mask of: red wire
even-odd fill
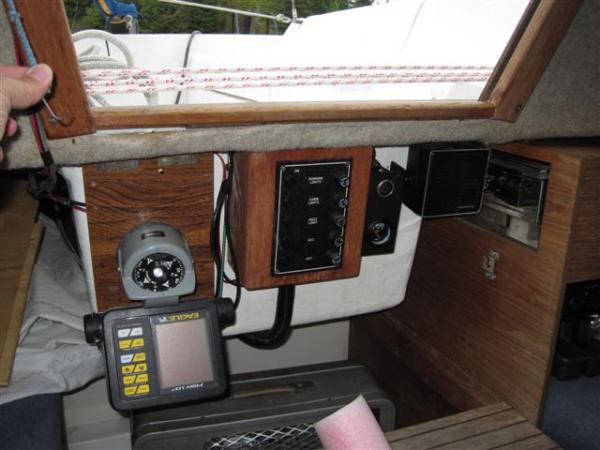
[[[32,127],[36,141],[38,146],[38,152],[43,153],[41,138],[39,132],[35,119],[34,119],[33,114],[30,118],[32,123]],[[22,61],[21,61],[18,42],[18,39],[14,39],[13,45],[14,47],[15,60],[17,65],[20,66]]]
[[[31,115],[30,118],[32,125],[33,133],[38,146],[38,150],[40,154],[43,154],[44,150],[43,149],[43,145],[41,140],[40,131],[39,129],[36,121],[34,115]]]
[[[58,204],[65,206],[67,206],[75,210],[77,210],[81,212],[87,213],[87,210],[85,206],[83,206],[71,203],[67,198],[63,201],[51,194],[48,194],[48,198]],[[64,203],[68,201],[68,205]]]
[[[30,117],[33,132],[38,148],[39,153],[43,155],[44,150],[41,138],[41,133],[34,115],[32,114]],[[14,39],[15,60],[17,65],[21,66],[21,60],[19,52],[18,40]],[[80,205],[70,204],[70,207],[75,210],[82,212],[87,213],[86,207]],[[50,194],[49,198],[58,203],[60,203],[57,198]],[[222,158],[218,155],[221,159],[224,162]]]
[[[33,133],[38,146],[38,150],[41,155],[43,152],[43,147],[38,126],[33,115],[31,115],[30,118],[32,125]],[[16,64],[20,66],[22,61],[21,60],[19,50],[18,40],[14,38],[14,48]]]
[[[14,47],[16,64],[20,66],[21,64],[21,60],[20,56],[19,47],[18,43],[19,41],[14,34],[12,35],[16,38],[13,39],[13,45]]]

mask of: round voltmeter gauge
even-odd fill
[[[132,277],[134,282],[142,288],[154,292],[159,292],[174,288],[179,285],[185,275],[185,268],[181,260],[173,255],[165,253],[155,253],[145,257],[137,263],[133,270]]]
[[[382,221],[378,221],[371,223],[367,229],[367,236],[368,242],[372,244],[377,246],[382,245],[386,243],[390,240],[392,233],[392,229],[386,222]]]
[[[124,236],[118,250],[118,263],[122,278],[123,286],[128,297],[132,300],[155,300],[175,298],[192,293],[195,288],[195,277],[191,255],[188,245],[182,233],[170,225],[158,223],[147,223],[137,227]]]

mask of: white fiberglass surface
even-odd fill
[[[404,205],[401,210],[394,254],[366,257],[362,258],[360,276],[353,278],[298,286],[296,290],[296,300],[294,309],[293,326],[323,322],[386,309],[398,305],[404,298],[420,231],[421,218]],[[241,302],[237,311],[236,325],[224,329],[224,335],[231,336],[269,328],[272,324],[277,300],[277,289],[265,289],[250,291],[243,289]],[[377,158],[384,167],[389,167],[392,160],[405,167],[408,153],[408,147],[388,147],[377,149]],[[97,308],[95,293],[93,289],[93,270],[90,258],[83,257],[83,270],[87,282],[92,288],[87,292],[93,309]],[[83,187],[80,168],[73,168],[62,174],[69,179],[70,190],[76,194],[82,191]],[[78,229],[79,243],[84,255],[89,255],[89,245],[87,221],[77,223]],[[215,193],[218,192],[221,181],[221,164],[215,156],[214,179]],[[232,285],[225,284],[223,296],[235,298],[235,290]],[[227,273],[233,273],[231,268],[227,263],[226,268]]]
[[[182,71],[189,34],[140,34],[114,35],[133,53],[133,67],[125,69],[83,70],[87,91],[111,105],[142,105],[149,102],[160,104],[173,104],[179,90],[181,104],[233,102],[434,100],[477,99],[528,4],[528,0],[396,0],[312,16],[290,24],[282,35],[240,34],[197,34],[191,42],[187,69]],[[78,40],[76,47],[79,54],[94,47],[93,54],[107,57],[107,45],[98,38]],[[109,44],[111,57],[122,61],[126,60],[113,44]],[[145,73],[135,69],[149,69]]]
[[[357,315],[384,310],[395,306],[403,301],[411,270],[421,225],[421,218],[404,205],[401,210],[394,254],[364,257],[361,261],[361,269],[358,277],[296,286],[296,291],[292,325],[304,325],[351,317]],[[236,324],[224,330],[224,335],[229,336],[265,329],[272,325],[277,301],[277,289],[265,289],[249,291],[243,288],[241,301],[236,313],[237,317]],[[385,167],[389,167],[392,161],[406,168],[408,147],[382,147],[376,149],[378,161]],[[214,179],[216,193],[221,181],[221,165],[215,156]],[[235,298],[235,289],[231,284],[225,284],[223,296]],[[226,263],[226,273],[232,273],[231,267]]]

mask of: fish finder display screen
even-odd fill
[[[167,389],[175,387],[209,382],[214,380],[209,337],[206,319],[201,317],[196,319],[170,322],[155,325],[155,332],[154,336],[157,356],[160,389]]]
[[[223,395],[228,390],[220,320],[231,324],[235,319],[233,303],[230,299],[192,299],[182,304],[151,307],[118,308],[86,316],[85,326],[87,342],[101,342],[106,360],[107,374],[111,405],[117,410],[122,412],[193,401],[199,401]]]

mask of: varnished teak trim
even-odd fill
[[[513,52],[505,56],[505,60],[498,63],[505,68],[497,77],[493,77],[490,82],[485,88],[480,100],[493,102],[497,107],[493,118],[513,122],[517,119],[549,63],[582,3],[582,0],[541,0]]]
[[[28,183],[0,177],[0,234],[2,241],[2,250],[0,254],[0,386],[8,386],[10,379],[24,312],[26,306],[33,269],[42,235],[43,227],[34,222],[38,206],[38,202],[29,195],[26,188]]]
[[[98,129],[110,129],[134,127],[213,125],[230,124],[249,124],[344,121],[389,120],[429,120],[490,118],[494,113],[494,105],[490,102],[448,102],[317,102],[230,104],[186,105],[177,106],[123,107],[97,108],[92,109]]]

